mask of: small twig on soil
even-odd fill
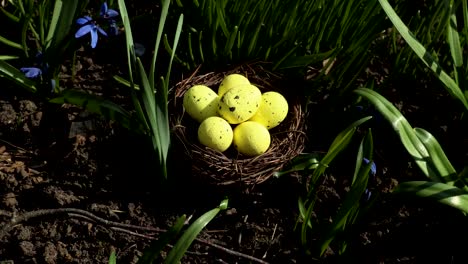
[[[43,209],[24,213],[20,215],[0,210],[0,216],[11,217],[10,221],[3,226],[0,230],[0,239],[2,239],[9,231],[22,222],[25,222],[34,218],[50,215],[62,214],[66,214],[70,217],[76,218],[80,218],[86,221],[100,224],[105,226],[109,226],[110,229],[151,240],[156,240],[152,235],[142,234],[131,231],[132,229],[152,233],[164,232],[167,230],[151,227],[146,227],[127,224],[111,221],[105,219],[97,216],[85,210],[73,208],[59,208],[57,209]],[[268,262],[243,253],[238,252],[213,243],[205,239],[195,238],[196,241],[217,249],[234,256],[247,259],[254,262],[264,264],[268,264]]]
[[[134,232],[130,230],[118,227],[110,227],[110,229],[116,231],[128,234],[134,236],[144,238],[150,240],[155,240],[156,238],[152,236],[138,233]]]
[[[10,222],[4,225],[0,230],[0,239],[5,235],[16,225],[22,222],[28,221],[33,218],[50,215],[61,214],[67,214],[73,216],[80,215],[80,217],[84,217],[88,218],[97,223],[104,225],[123,228],[143,231],[150,232],[163,232],[159,228],[138,226],[111,221],[105,219],[97,216],[87,211],[81,209],[71,208],[59,208],[57,209],[43,209],[24,213],[20,215],[11,214],[11,218]]]
[[[269,263],[265,261],[246,254],[241,253],[224,247],[216,244],[214,244],[206,240],[197,238],[195,240],[198,242],[208,245],[212,247],[220,250],[224,252],[235,256],[240,257],[259,263],[263,264],[267,264]]]

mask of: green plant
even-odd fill
[[[326,83],[334,82],[330,87],[338,87],[343,91],[352,86],[352,82],[358,78],[358,73],[362,72],[370,58],[369,47],[376,37],[385,27],[385,18],[380,15],[381,10],[377,0],[329,1],[308,1],[274,0],[246,1],[224,0],[219,1],[209,0],[200,0],[196,1],[175,1],[180,9],[174,8],[174,12],[183,12],[186,16],[184,30],[176,60],[189,69],[203,65],[204,69],[218,71],[229,65],[243,63],[253,60],[273,61],[273,69],[295,73],[306,74],[307,66],[323,69],[320,75]],[[165,45],[166,49],[171,51],[170,45]]]
[[[12,23],[12,27],[20,29],[20,34],[11,34],[16,30],[4,30],[5,34],[11,33],[7,36],[0,36],[0,44],[10,47],[11,55],[4,55],[0,57],[0,77],[10,80],[15,86],[20,87],[41,100],[51,103],[47,106],[58,105],[67,103],[82,107],[91,112],[96,113],[110,120],[115,120],[123,126],[142,132],[141,124],[136,122],[131,113],[108,99],[69,87],[61,87],[59,75],[63,62],[75,56],[76,41],[74,35],[74,25],[78,17],[86,6],[87,1],[64,1],[60,0],[36,2],[31,0],[21,0],[19,1],[10,1],[8,7],[0,7],[4,18]],[[82,27],[92,27],[94,20],[81,23]],[[104,1],[103,6],[108,6]],[[19,41],[13,39],[18,37]],[[52,108],[51,112],[56,111]]]
[[[118,1],[125,30],[125,34],[127,46],[127,50],[129,73],[129,81],[133,102],[137,111],[137,116],[146,127],[149,132],[154,150],[157,154],[161,176],[163,179],[167,179],[167,158],[170,145],[170,131],[168,113],[168,94],[171,69],[179,39],[184,16],[180,15],[178,21],[173,44],[174,48],[172,51],[171,56],[165,77],[161,76],[160,79],[156,74],[157,58],[170,3],[170,0],[163,0],[161,8],[161,13],[152,61],[148,72],[145,71],[143,63],[135,54],[135,45],[133,41],[132,31],[128,15],[125,4],[123,0]],[[135,84],[138,84],[139,88],[137,90]],[[135,73],[138,78],[133,78]]]
[[[354,122],[339,134],[332,143],[327,153],[322,156],[315,153],[304,155],[292,162],[292,167],[276,174],[278,176],[295,171],[300,171],[303,173],[312,173],[307,183],[307,194],[304,199],[299,199],[300,226],[301,242],[309,254],[322,256],[332,243],[337,247],[340,255],[344,253],[349,241],[343,238],[343,234],[347,233],[353,226],[367,209],[369,204],[365,196],[369,177],[369,173],[375,174],[375,165],[372,160],[373,144],[372,135],[370,129],[365,135],[360,143],[357,154],[354,173],[349,190],[342,201],[340,206],[333,218],[331,222],[326,221],[322,222],[314,218],[313,216],[318,196],[317,195],[320,186],[319,179],[323,176],[333,160],[349,145],[358,127],[370,119],[372,117],[366,117]]]
[[[441,23],[445,28],[445,34],[450,50],[451,60],[453,68],[448,74],[442,67],[435,53],[427,50],[408,28],[390,5],[387,0],[379,0],[382,7],[397,30],[414,52],[424,63],[439,79],[444,85],[448,92],[460,102],[464,105],[465,110],[468,110],[467,92],[465,83],[468,67],[464,67],[463,51],[461,39],[468,39],[468,30],[465,29],[468,27],[468,7],[466,1],[462,1],[462,12],[464,19],[464,30],[461,38],[458,32],[456,10],[461,5],[460,1],[454,2],[455,0],[445,1],[445,10],[448,16],[444,16]]]
[[[448,205],[458,209],[465,213],[468,213],[468,165],[459,174],[452,165],[435,137],[427,131],[421,128],[413,128],[399,110],[380,94],[368,88],[360,88],[355,90],[356,93],[371,102],[374,107],[388,120],[397,134],[398,134],[403,145],[419,167],[423,173],[429,180],[427,181],[411,181],[400,183],[394,191],[394,193],[415,195],[436,201],[440,203]]]
[[[226,199],[221,202],[219,206],[205,213],[196,219],[189,227],[182,231],[187,221],[185,214],[184,216],[179,217],[171,228],[163,234],[147,248],[145,250],[142,257],[140,257],[137,263],[140,264],[148,264],[155,263],[161,257],[161,253],[167,245],[176,240],[176,241],[173,247],[168,253],[166,257],[162,263],[169,264],[178,264],[190,246],[199,234],[205,227],[211,221],[222,211],[227,209],[228,205],[228,200]],[[116,259],[115,252],[112,252],[109,259],[109,264],[116,264]]]

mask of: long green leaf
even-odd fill
[[[4,61],[7,60],[19,59],[19,58],[18,56],[8,55],[0,55],[0,60]]]
[[[355,90],[355,92],[370,101],[374,106],[391,124],[396,133],[399,135],[401,141],[406,149],[426,176],[436,181],[441,181],[440,175],[434,170],[433,166],[428,159],[429,157],[429,153],[424,145],[418,137],[410,124],[397,108],[381,95],[371,89],[365,88],[359,88]]]
[[[360,119],[354,122],[349,126],[341,132],[337,136],[332,143],[327,152],[327,153],[320,162],[318,168],[314,170],[311,181],[313,185],[323,173],[330,163],[342,150],[344,150],[351,140],[358,126],[359,126],[373,117],[369,116]]]
[[[423,181],[410,181],[401,183],[394,189],[393,193],[398,194],[405,194],[416,195],[423,198],[432,200],[458,209],[468,214],[468,193],[456,187],[443,183]]]
[[[110,255],[108,260],[108,264],[117,264],[117,259],[116,254],[114,250],[113,249]]]
[[[449,8],[450,10],[450,16],[447,22],[447,31],[448,41],[450,48],[453,61],[455,67],[461,67],[463,64],[462,50],[458,32],[457,27],[457,23],[456,10],[454,6],[453,0],[450,0]]]
[[[299,56],[290,56],[283,61],[278,66],[274,66],[278,69],[299,68],[301,68],[309,65],[314,63],[321,62],[325,60],[331,56],[335,51],[334,49],[318,54]]]
[[[159,257],[163,249],[172,241],[178,236],[184,225],[186,221],[186,215],[183,215],[177,219],[177,220],[171,228],[163,234],[154,242],[143,252],[143,256],[139,258],[137,264],[150,264],[154,263]]]
[[[9,12],[2,7],[0,7],[0,11],[8,18],[14,22],[17,23],[20,21],[20,18]]]
[[[414,130],[416,135],[421,141],[424,145],[429,154],[428,158],[430,159],[433,166],[440,176],[443,182],[452,186],[457,178],[456,176],[458,174],[446,156],[442,148],[434,136],[427,131],[421,128],[415,128]]]
[[[14,48],[18,49],[23,50],[23,46],[20,44],[16,42],[10,40],[0,35],[0,42]]]
[[[367,154],[373,152],[372,145],[372,138],[371,133],[368,133],[365,138],[361,141],[356,161],[356,174],[353,180],[350,190],[346,195],[336,215],[334,216],[332,221],[329,225],[326,232],[322,235],[319,243],[320,247],[320,255],[322,256],[329,246],[330,243],[334,240],[338,233],[344,230],[345,226],[349,226],[353,224],[356,216],[353,214],[359,207],[360,200],[367,187],[369,174],[371,167],[371,157]],[[367,158],[370,161],[367,165],[362,163],[363,158]]]
[[[134,82],[133,73],[136,69],[136,57],[135,53],[133,37],[132,32],[130,21],[124,0],[118,0],[119,10],[121,15],[123,26],[124,24],[125,30],[126,45],[127,55],[127,62],[129,69],[129,81],[132,88],[134,86]]]
[[[98,96],[81,91],[69,89],[64,91],[61,95],[48,101],[52,103],[59,104],[67,103],[81,107],[89,111],[100,115],[109,120],[113,120],[120,124],[125,128],[132,129],[138,132],[143,132],[142,125],[132,118],[131,114],[120,106],[111,101]]]
[[[49,30],[45,41],[46,43],[46,49],[51,48],[54,50],[58,50],[61,48],[57,46],[63,45],[63,42],[70,33],[71,28],[74,22],[75,16],[77,12],[79,0],[65,0],[67,1],[60,0],[56,0],[51,21],[50,20]]]
[[[158,53],[159,53],[159,48],[161,41],[162,36],[164,29],[164,27],[167,17],[170,4],[171,0],[163,0],[162,2],[161,15],[159,20],[159,24],[158,29],[153,55],[152,62],[150,67],[149,82],[150,84],[154,89],[155,85],[155,76],[156,72],[155,72]]]
[[[465,96],[460,88],[454,80],[445,72],[437,61],[416,38],[407,27],[396,13],[387,0],[379,0],[382,7],[398,31],[408,44],[422,61],[437,75],[440,80],[445,86],[448,92],[462,103],[467,110],[468,108],[468,102]]]
[[[165,260],[164,264],[178,264],[185,253],[195,239],[198,235],[205,227],[210,221],[214,219],[217,214],[222,210],[226,210],[228,205],[228,200],[223,200],[218,207],[207,212],[201,216],[194,222],[188,228],[174,246],[172,250],[168,254]]]
[[[35,93],[37,92],[36,83],[33,81],[25,77],[23,73],[11,65],[6,62],[2,60],[0,60],[0,72],[3,76],[17,84],[21,87],[27,90],[28,92]]]

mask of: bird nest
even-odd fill
[[[304,115],[301,105],[301,101],[297,94],[297,90],[285,81],[280,74],[271,72],[265,69],[264,64],[259,63],[238,66],[230,70],[222,72],[213,72],[197,75],[197,71],[187,78],[179,82],[171,90],[171,97],[169,102],[171,131],[176,140],[176,151],[184,151],[186,160],[191,172],[194,177],[198,177],[202,180],[217,185],[230,185],[236,183],[242,183],[248,185],[256,185],[264,182],[272,176],[275,171],[279,171],[292,159],[303,151],[306,136]],[[248,157],[241,154],[232,146],[223,153],[204,146],[198,142],[197,133],[199,124],[186,113],[183,107],[183,95],[192,86],[201,84],[210,87],[216,92],[219,85],[225,76],[233,73],[238,73],[247,77],[251,83],[258,87],[261,92],[276,91],[282,94],[288,102],[289,107],[286,119],[279,125],[269,130],[271,137],[271,143],[269,149],[263,154],[253,157]]]

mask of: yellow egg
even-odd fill
[[[205,119],[200,125],[198,129],[198,138],[200,143],[208,147],[222,152],[228,149],[232,143],[233,139],[233,131],[230,124],[225,120],[220,117],[214,116]]]
[[[288,103],[284,96],[277,92],[271,91],[262,94],[262,100],[260,106],[258,110],[255,114],[250,120],[257,122],[263,125],[268,129],[272,129],[278,125],[286,118],[288,111]]]
[[[224,95],[228,90],[234,87],[251,84],[250,83],[250,81],[244,76],[240,74],[232,74],[225,76],[221,83],[220,84],[218,90],[218,94],[220,97]]]
[[[255,114],[258,109],[260,105],[261,99],[261,92],[255,85],[248,85],[240,86],[229,89],[219,100],[218,114],[225,119],[231,124],[238,124],[248,120]]]
[[[236,126],[233,131],[233,143],[235,148],[241,153],[248,156],[256,156],[265,153],[268,149],[270,145],[271,139],[270,134],[266,127],[256,122],[250,121],[246,121]]]
[[[218,95],[210,88],[204,85],[195,85],[186,91],[183,98],[183,105],[186,111],[191,117],[199,122],[201,122],[207,118],[213,116],[217,116],[217,110],[219,99]]]

